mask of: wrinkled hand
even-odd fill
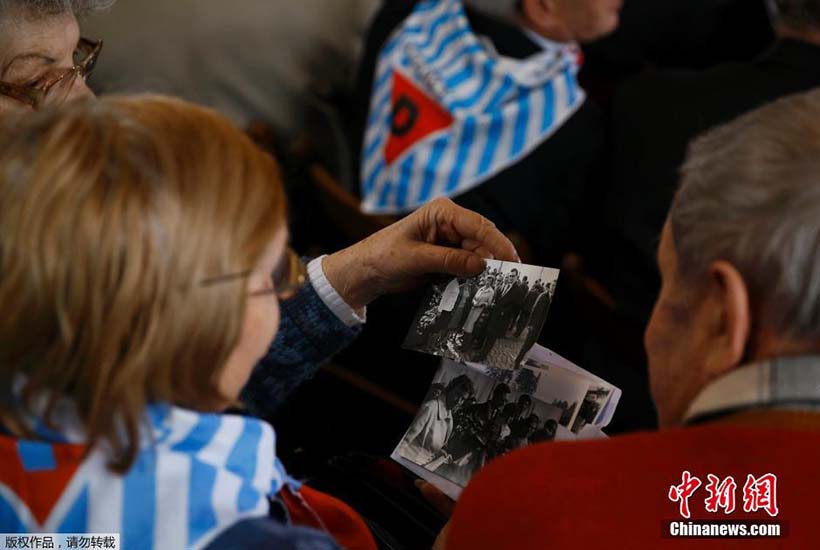
[[[329,281],[346,302],[355,309],[360,309],[381,295],[408,290],[422,283],[432,274],[447,274],[460,277],[471,277],[480,274],[485,268],[485,259],[497,259],[507,261],[520,261],[514,246],[489,220],[446,199],[437,199],[400,221],[348,248],[326,257],[323,262],[323,268]]]
[[[450,524],[448,522],[443,528],[434,542],[431,550],[446,550],[447,546],[448,536]]]
[[[452,515],[456,503],[432,484],[419,479],[414,482],[416,486],[427,501],[442,514],[449,519]],[[447,546],[447,538],[450,525],[448,521],[435,540],[432,550],[445,550]]]

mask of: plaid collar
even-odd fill
[[[765,408],[820,411],[820,356],[799,356],[774,358],[741,367],[720,378],[706,387],[691,404],[684,418],[684,423],[689,424],[697,423],[719,416],[748,409]]]

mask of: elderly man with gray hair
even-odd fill
[[[820,90],[784,98],[693,141],[657,252],[663,284],[645,337],[653,392],[663,431],[581,443],[559,443],[526,449],[501,459],[474,478],[456,507],[445,547],[451,550],[466,548],[529,548],[582,546],[629,532],[629,548],[660,548],[676,537],[730,535],[729,527],[714,527],[713,522],[729,523],[735,536],[762,535],[750,547],[816,548],[816,495],[820,489],[820,241]],[[725,548],[726,540],[698,541],[701,545]],[[496,526],[514,524],[517,528],[504,531]]]

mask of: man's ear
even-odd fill
[[[706,306],[712,310],[707,317],[709,326],[705,327],[709,341],[705,366],[710,377],[716,378],[739,366],[743,360],[751,334],[752,326],[748,288],[739,271],[731,264],[722,260],[712,262],[709,268],[709,294]]]
[[[555,0],[522,0],[521,10],[527,26],[538,33],[542,35],[550,37],[556,40],[570,40],[571,36],[563,23],[557,15]]]

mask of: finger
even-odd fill
[[[471,252],[476,252],[474,251],[479,248],[483,245],[477,241],[470,239],[465,239],[461,244],[462,249],[467,250]]]
[[[491,253],[497,259],[508,261],[520,261],[516,250],[511,241],[488,220],[479,214],[461,207],[450,201],[441,201],[431,202],[432,213],[436,224],[442,234],[454,233],[459,241],[471,240],[479,243]]]
[[[482,246],[474,250],[473,253],[486,260],[495,260],[495,256],[486,248]]]
[[[434,273],[451,275],[459,277],[474,277],[483,272],[486,266],[486,262],[480,255],[466,250],[430,244],[422,244],[418,254],[415,267],[420,274]]]
[[[432,484],[418,479],[415,483],[423,497],[438,510],[443,514],[447,516],[451,515],[455,502]]]
[[[442,529],[435,541],[433,545],[432,550],[446,550],[449,532],[450,525],[448,522]]]
[[[472,252],[477,255],[485,259],[491,260],[495,259],[494,255],[485,247],[481,243],[474,241],[470,239],[466,239],[462,244],[462,249]]]

